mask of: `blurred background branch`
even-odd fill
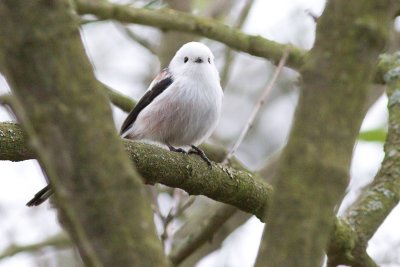
[[[156,233],[149,201],[140,178],[124,152],[120,139],[115,130],[110,108],[104,93],[97,90],[97,83],[82,43],[76,18],[68,8],[69,1],[63,0],[52,2],[41,0],[26,2],[0,1],[0,15],[6,21],[0,29],[0,39],[9,41],[0,43],[0,53],[5,55],[6,78],[10,84],[16,104],[13,109],[24,128],[30,148],[34,151],[53,188],[59,221],[71,236],[86,266],[141,266],[167,266],[167,260],[163,253]],[[134,243],[142,243],[147,245],[138,248]],[[127,201],[133,201],[135,205],[126,206]],[[123,189],[123,193],[111,190],[104,189]],[[99,217],[99,211],[105,212]],[[104,168],[99,171],[99,165]],[[109,179],[115,176],[119,179]]]
[[[246,44],[245,49],[251,53],[261,53],[263,58],[276,62],[280,57],[287,46],[272,42],[256,35],[248,35],[235,30],[228,30],[222,23],[242,28],[244,22],[249,13],[250,8],[256,1],[247,0],[243,1],[181,1],[177,0],[161,1],[125,1],[127,5],[110,4],[106,1],[91,0],[87,1],[80,0],[77,5],[80,11],[79,2],[85,8],[101,15],[97,16],[85,15],[80,18],[86,23],[82,28],[85,43],[91,29],[98,28],[109,35],[108,24],[115,31],[115,24],[118,23],[119,35],[127,36],[126,40],[136,42],[145,56],[138,52],[132,57],[127,57],[122,60],[117,57],[115,61],[124,62],[122,72],[129,77],[129,87],[133,90],[123,92],[137,99],[137,95],[131,93],[140,91],[147,87],[148,81],[159,68],[153,64],[157,55],[160,59],[161,67],[165,66],[181,44],[188,41],[200,39],[205,36],[223,43],[217,44],[211,40],[203,40],[215,53],[217,59],[224,58],[225,64],[220,66],[222,80],[229,92],[226,91],[226,107],[233,106],[240,107],[240,111],[229,111],[239,127],[243,123],[238,121],[241,113],[246,113],[246,108],[249,104],[254,103],[254,99],[259,93],[250,91],[257,87],[262,88],[264,84],[260,86],[256,85],[258,80],[267,78],[267,73],[271,72],[271,67],[266,65],[256,66],[257,58],[245,61],[245,53],[232,53],[232,49],[223,44],[240,46],[242,42]],[[167,253],[172,245],[170,256],[174,263],[184,267],[195,266],[201,258],[215,250],[221,248],[224,239],[243,223],[250,218],[251,214],[240,212],[234,207],[219,203],[199,197],[189,210],[185,208],[182,212],[175,213],[187,198],[174,198],[181,191],[158,186],[150,188],[160,191],[155,197],[155,201],[160,202],[158,209],[160,217],[164,223],[164,229],[158,229],[160,236],[164,235],[168,244],[164,249]],[[334,266],[335,262],[351,265],[376,266],[374,262],[366,252],[366,241],[369,237],[360,239],[360,235],[371,235],[370,231],[376,232],[374,224],[381,225],[383,220],[393,207],[382,201],[383,209],[365,212],[366,216],[375,212],[380,214],[370,220],[377,220],[370,224],[367,218],[364,223],[368,224],[359,234],[353,223],[349,223],[350,212],[335,221],[335,230],[331,235],[329,257],[329,266]],[[282,135],[273,121],[286,121],[291,116],[282,116],[286,111],[278,111],[271,117],[263,113],[259,120],[238,153],[251,171],[256,166],[261,166],[260,162],[253,162],[260,150],[264,150],[263,158],[272,151],[281,150],[274,147],[274,135]],[[0,158],[17,161],[35,157],[27,147],[27,143],[20,128],[14,124],[1,123],[0,128]],[[113,109],[118,129],[118,115],[122,114],[121,110],[127,112],[134,106],[135,102],[130,98],[112,89],[107,85],[98,83],[98,87],[106,93],[111,101],[118,109]],[[267,110],[289,95],[297,95],[297,90],[291,90],[297,77],[292,81],[288,78],[293,71],[285,69],[280,80],[277,84],[280,90],[273,94],[266,108]],[[382,74],[386,73],[387,69],[379,65],[380,70],[374,81],[381,84],[377,85],[371,83],[365,87],[366,100],[362,108],[363,115],[381,95],[384,90]],[[143,159],[142,172],[147,171],[164,157],[180,164],[185,167],[195,164],[194,171],[201,171],[202,165],[197,166],[197,158],[187,160],[169,155],[165,155],[161,153],[161,157],[154,157],[150,160]],[[382,142],[386,135],[386,128],[379,126],[371,130],[363,130],[358,136],[358,140],[367,140],[370,144],[374,141]],[[373,200],[365,201],[370,209],[375,205],[375,193],[382,194],[384,190],[378,187],[378,192],[371,186],[362,191],[359,199],[364,199],[370,195],[374,196]],[[318,11],[309,9],[292,13],[291,18],[294,22],[298,14],[305,14],[306,20],[313,20],[320,16]],[[211,154],[215,161],[220,161],[227,152],[214,146],[206,146],[207,154]],[[310,64],[309,55],[298,48],[298,59],[293,65],[297,70],[305,63]],[[303,35],[302,29],[296,25],[291,27],[279,21],[279,27],[275,26],[276,31],[281,31],[280,37],[292,29],[296,29],[298,35]],[[131,153],[134,162],[138,161],[138,156],[146,158],[149,154],[142,147],[132,143],[126,143],[126,147],[135,146],[139,152]],[[278,169],[276,164],[271,167],[264,168],[259,176],[268,177],[268,181],[278,179],[277,175],[271,178]],[[143,30],[143,26],[132,26],[130,22],[146,25],[151,25],[161,29],[154,34],[146,35],[149,29]],[[224,142],[228,144],[235,135],[233,130],[230,138],[221,139],[221,134],[217,133],[211,141]],[[116,76],[121,75],[121,71],[107,77],[114,77],[108,79],[107,83],[120,90],[120,84],[113,84],[113,80],[119,80]],[[169,194],[172,198],[170,207],[163,207],[165,201],[159,200]],[[228,83],[232,65],[235,65],[235,83]],[[103,60],[109,56],[110,50],[106,49],[96,57]],[[140,66],[136,68],[127,67],[127,61],[134,62],[140,62]],[[265,124],[258,126],[265,121],[271,124],[272,132],[265,132]],[[90,39],[87,51],[97,51],[97,46],[101,47],[104,44],[96,40],[96,50],[90,47]],[[293,48],[299,44],[289,39],[280,39],[280,42],[295,44]],[[274,34],[261,34],[271,40],[278,40]],[[225,175],[231,176],[232,172],[227,168],[221,168]],[[357,220],[364,220],[363,209],[357,215]],[[248,102],[232,102],[232,97],[237,97]],[[106,22],[101,20],[115,17],[118,22]],[[118,49],[122,51],[123,43],[115,39]],[[230,62],[231,55],[236,55],[237,65]],[[239,171],[241,167],[232,160],[231,165]],[[336,129],[337,136],[342,136],[344,129]],[[391,35],[393,40],[398,40],[398,31]],[[114,67],[103,62],[109,72]],[[275,44],[270,47],[264,47],[264,43]],[[335,38],[337,45],[344,39]],[[185,170],[191,175],[193,167]],[[366,24],[367,31],[374,24]],[[396,50],[396,46],[389,46],[391,51]],[[3,145],[12,146],[15,140],[16,147],[11,148]],[[145,81],[142,86],[137,77]],[[224,182],[237,183],[224,178]],[[167,184],[175,186],[170,179]],[[317,107],[319,103],[314,103],[310,106]],[[162,182],[163,177],[154,180]],[[208,188],[206,194],[213,194]],[[205,16],[213,19],[202,18],[197,16]],[[350,210],[358,206],[358,201]],[[195,186],[188,191],[197,190]],[[268,140],[263,140],[264,136],[268,136]],[[156,148],[152,153],[159,153]],[[302,36],[298,39],[308,39]],[[221,129],[227,126],[223,123]],[[344,76],[337,76],[338,80]],[[314,90],[315,94],[321,90]],[[26,182],[25,175],[21,175]],[[318,22],[325,19],[321,17]],[[189,34],[194,31],[196,35]],[[133,47],[130,41],[129,47]],[[321,65],[320,68],[328,68]],[[109,39],[115,38],[110,35]],[[287,138],[283,135],[282,140]],[[235,44],[235,40],[240,42]],[[341,120],[340,116],[336,119]]]
[[[400,144],[400,52],[393,54],[381,56],[380,64],[382,69],[386,69],[385,80],[387,85],[389,120],[389,124],[387,137],[384,148],[385,156],[383,160],[379,171],[371,184],[364,189],[354,204],[346,211],[346,215],[338,220],[344,221],[341,225],[335,228],[348,227],[348,230],[336,229],[340,232],[352,232],[351,242],[347,239],[336,239],[331,243],[329,257],[329,262],[328,266],[336,266],[340,264],[344,264],[354,266],[377,266],[370,258],[366,252],[368,242],[392,210],[398,204],[400,197],[400,177],[397,167],[400,163],[400,155],[398,151]],[[335,243],[335,241],[346,241],[346,243]],[[340,251],[339,255],[336,253]],[[346,258],[345,255],[350,256]]]
[[[13,256],[19,253],[35,253],[44,249],[46,249],[50,247],[56,249],[61,249],[68,248],[74,245],[73,244],[73,243],[67,235],[63,233],[64,234],[58,234],[54,236],[52,236],[41,242],[29,245],[15,245],[13,244],[11,245],[0,253],[0,260],[4,260],[2,259]]]
[[[328,2],[325,12],[318,20],[316,40],[306,65],[301,69],[302,81],[302,90],[288,142],[283,152],[275,175],[280,178],[273,184],[275,192],[268,216],[268,228],[265,232],[255,266],[301,266],[318,266],[323,260],[324,252],[323,248],[329,243],[333,225],[333,211],[347,186],[350,166],[353,150],[365,112],[365,104],[368,99],[368,89],[377,68],[376,61],[379,55],[384,49],[388,36],[388,29],[391,19],[390,0],[382,2],[378,9],[373,3],[367,5],[358,1],[349,2],[345,0]],[[360,38],[365,41],[362,47],[358,46]],[[286,251],[291,251],[291,256],[287,257]],[[350,28],[344,25],[359,25]],[[367,18],[368,24],[361,23]],[[339,135],[337,129],[342,129]]]
[[[221,72],[221,85],[223,90],[228,82],[232,66],[234,63],[234,54],[232,50],[228,47],[226,47],[224,53],[224,66]],[[246,0],[241,10],[237,20],[232,26],[240,30],[241,30],[249,14],[250,10],[254,3],[254,0]]]
[[[281,57],[286,47],[290,47],[290,55],[288,59],[288,66],[293,67],[300,67],[305,57],[304,51],[290,45],[282,45],[259,36],[249,35],[245,34],[238,30],[229,27],[220,22],[205,18],[197,17],[189,14],[168,9],[157,10],[141,9],[108,3],[99,3],[93,4],[83,0],[76,0],[77,10],[80,14],[91,14],[95,15],[100,19],[113,19],[121,22],[141,24],[157,27],[166,30],[173,30],[201,35],[221,42],[234,49],[254,55],[266,58],[277,62]]]

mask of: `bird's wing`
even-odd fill
[[[133,109],[128,115],[121,127],[120,134],[121,136],[128,130],[132,127],[138,116],[141,111],[147,106],[158,96],[166,89],[172,84],[173,80],[172,74],[166,68],[157,75],[150,85],[148,90],[142,97]]]

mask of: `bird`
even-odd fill
[[[178,50],[168,66],[157,75],[137,104],[128,115],[121,127],[120,133],[121,137],[136,140],[146,140],[164,144],[172,151],[184,153],[197,154],[211,167],[211,162],[198,146],[209,137],[216,127],[220,116],[223,97],[223,91],[220,84],[219,73],[215,65],[213,53],[207,46],[199,42],[190,42],[185,44]],[[190,147],[188,152],[182,147]]]
[[[128,115],[121,127],[120,136],[129,139],[154,141],[168,146],[169,150],[186,154],[193,153],[197,154],[211,167],[211,162],[203,151],[197,146],[209,137],[216,127],[220,116],[223,96],[223,92],[220,83],[219,74],[214,62],[214,57],[210,49],[205,45],[199,42],[190,42],[185,44],[178,50],[167,68],[163,69],[154,79],[143,96]],[[33,196],[26,206],[38,206],[51,196],[53,190],[49,184]],[[192,147],[188,152],[181,147]]]

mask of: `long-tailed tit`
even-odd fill
[[[148,90],[129,114],[121,128],[121,136],[130,139],[145,139],[165,144],[173,151],[188,153],[180,147],[191,146],[189,153],[195,153],[201,156],[211,167],[211,163],[204,153],[197,145],[203,142],[212,133],[216,126],[220,115],[223,93],[220,84],[218,71],[215,66],[213,54],[208,47],[201,43],[191,42],[184,45],[179,49],[168,67],[158,74],[150,85]],[[28,202],[26,206],[38,206],[52,194],[52,188],[48,185],[41,190]]]
[[[189,42],[182,46],[177,52],[166,69],[160,72],[152,82],[146,92],[125,120],[120,131],[121,136],[130,139],[142,139],[154,141],[167,145],[171,151],[188,153],[180,147],[191,146],[189,153],[194,153],[200,155],[211,167],[211,163],[202,150],[196,147],[211,135],[217,124],[220,114],[223,95],[218,72],[214,62],[214,56],[208,47],[198,42]]]

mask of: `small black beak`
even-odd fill
[[[199,57],[195,59],[197,60],[193,61],[196,63],[201,63],[204,61]]]

